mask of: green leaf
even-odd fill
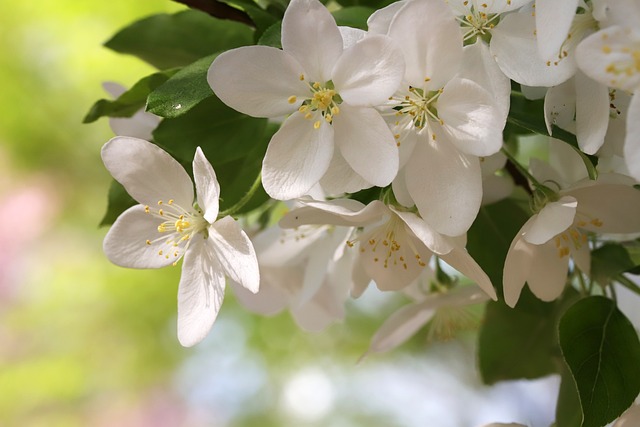
[[[516,308],[510,308],[501,301],[488,303],[479,337],[479,367],[484,382],[490,384],[503,380],[526,378],[532,379],[558,372],[560,352],[557,340],[557,326],[560,316],[577,297],[577,291],[568,287],[562,298],[550,303],[541,301],[531,294],[528,289],[524,289]]]
[[[593,296],[579,301],[569,308],[560,321],[559,330],[559,338],[563,356],[571,372],[576,383],[583,415],[581,427],[601,427],[614,420],[631,405],[640,392],[640,341],[634,327],[624,315],[617,308],[615,302],[600,296]]]
[[[591,256],[591,277],[599,283],[603,285],[607,285],[620,274],[636,266],[631,259],[626,249],[621,245],[613,243],[608,243],[592,251]]]
[[[246,116],[226,106],[216,96],[211,96],[200,103],[179,117],[163,120],[153,132],[154,140],[157,144],[176,158],[186,162],[191,162],[197,146],[202,147],[213,167],[235,160],[242,159],[258,144],[267,124],[267,120]]]
[[[180,116],[188,111],[203,100],[214,94],[207,81],[207,75],[209,67],[218,54],[214,54],[203,58],[185,67],[164,83],[151,92],[147,100],[147,111],[165,118],[172,118]]]
[[[544,109],[542,100],[531,101],[526,99],[521,93],[512,91],[510,111],[507,122],[511,124],[541,135],[550,136],[545,123],[543,113]],[[575,135],[553,124],[552,130],[553,138],[560,140],[568,144],[580,155],[587,170],[590,179],[595,180],[598,174],[596,169],[597,161],[596,157],[587,155],[579,149],[578,143]]]
[[[101,99],[94,104],[83,120],[83,123],[91,123],[104,116],[115,117],[130,117],[145,106],[149,94],[168,80],[172,76],[178,72],[177,68],[152,74],[140,80],[132,87],[115,100]]]
[[[575,382],[568,368],[566,365],[561,374],[561,380],[557,404],[556,407],[556,421],[554,425],[556,427],[580,427],[582,422],[582,414],[579,397]]]
[[[502,274],[504,262],[511,242],[522,226],[528,219],[529,215],[512,199],[506,199],[497,203],[482,207],[476,219],[467,234],[467,250],[475,260],[481,266],[501,293],[502,285]],[[491,245],[491,250],[487,250],[487,245]]]
[[[107,210],[103,218],[100,223],[100,227],[113,224],[118,216],[127,209],[137,203],[126,191],[122,185],[113,179],[108,192],[108,201]]]
[[[274,24],[282,19],[285,8],[280,2],[269,2],[269,10],[265,10],[252,0],[221,0],[221,2],[234,7],[238,7],[249,15],[255,26],[255,30],[254,39],[258,41],[265,31]]]
[[[136,22],[123,29],[106,42],[105,46],[117,52],[133,55],[160,69],[169,68],[188,65],[205,56],[221,51],[252,44],[254,32],[251,28],[243,24],[233,21],[218,19],[196,10],[187,10],[172,15],[168,14],[162,14],[154,15]]]
[[[257,44],[262,45],[269,46],[282,49],[281,38],[281,27],[282,23],[279,21],[267,28],[259,39]]]
[[[333,12],[332,14],[336,21],[337,25],[342,26],[347,26],[364,30],[367,30],[367,20],[374,11],[373,8],[361,6],[354,6],[350,7],[346,7]]]

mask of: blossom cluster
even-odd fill
[[[589,277],[591,270],[591,253],[603,239],[640,232],[640,192],[634,187],[640,179],[640,77],[640,4],[631,0],[400,0],[370,14],[366,30],[337,25],[330,11],[317,0],[291,0],[282,18],[280,47],[253,44],[218,53],[207,72],[207,82],[218,99],[238,112],[280,124],[265,150],[260,180],[270,199],[271,227],[245,220],[246,233],[232,216],[236,209],[219,212],[220,189],[213,168],[199,147],[193,160],[193,182],[182,166],[162,149],[132,133],[112,139],[101,150],[106,167],[139,204],[122,213],[105,238],[104,249],[111,262],[127,267],[154,268],[176,263],[184,256],[178,299],[178,337],[184,346],[194,345],[208,334],[223,300],[226,276],[240,302],[251,310],[268,316],[288,308],[299,326],[314,332],[343,317],[346,299],[359,297],[372,282],[380,290],[401,292],[413,300],[390,317],[372,338],[370,352],[386,351],[404,342],[430,320],[437,334],[461,323],[468,306],[492,299],[515,308],[525,284],[542,301],[554,301],[571,283],[567,276]],[[501,283],[488,275],[467,249],[467,234],[484,207],[509,197],[529,200],[531,215],[513,239],[503,264]],[[507,122],[519,123],[510,104],[514,96],[541,102],[549,147],[547,160],[532,159],[526,166],[514,152],[517,144],[505,140]],[[576,135],[573,148],[562,135]],[[158,123],[147,115],[146,125]]]

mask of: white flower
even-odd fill
[[[612,427],[630,427],[640,425],[640,404],[634,404],[622,414],[620,418],[616,422]]]
[[[460,238],[454,238],[440,234],[414,213],[401,211],[376,200],[366,206],[355,200],[337,199],[329,202],[313,201],[303,201],[303,207],[287,213],[279,223],[284,228],[293,228],[306,224],[328,224],[364,228],[359,236],[347,241],[347,245],[357,252],[356,264],[352,275],[356,284],[362,282],[356,278],[367,277],[375,281],[379,289],[388,291],[403,289],[415,280],[424,270],[433,253],[438,254],[440,258],[459,271],[471,278],[492,298],[496,298],[494,289],[488,277],[466,251]],[[356,297],[365,289],[361,287],[352,291]]]
[[[144,140],[128,137],[115,137],[102,147],[102,158],[106,167],[113,176],[139,204],[128,209],[119,216],[105,237],[104,250],[108,258],[116,265],[132,268],[157,268],[177,263],[184,256],[178,295],[178,339],[183,346],[191,346],[201,341],[211,328],[223,300],[226,275],[254,293],[259,289],[259,272],[255,253],[250,240],[234,219],[229,216],[217,220],[219,209],[219,187],[214,170],[200,149],[196,150],[193,167],[197,199],[194,196],[194,185],[184,168],[162,149]]]
[[[640,231],[640,191],[622,182],[627,182],[629,178],[613,175],[601,175],[598,181],[581,181],[566,189],[560,191],[558,200],[548,203],[525,223],[512,242],[505,263],[503,275],[505,302],[512,307],[516,305],[525,282],[537,297],[545,301],[552,301],[561,294],[565,287],[570,257],[578,268],[587,275],[590,271],[590,254],[588,233],[630,233]]]
[[[504,105],[500,105],[492,91],[494,86],[490,77],[478,78],[466,62],[473,63],[476,69],[485,70],[480,44],[465,51],[459,25],[450,8],[440,1],[410,0],[400,6],[392,5],[373,15],[369,21],[370,30],[383,32],[396,41],[402,48],[407,66],[400,89],[382,107],[400,147],[400,171],[393,183],[393,189],[398,201],[407,207],[415,204],[423,218],[439,232],[451,236],[463,235],[476,217],[482,198],[481,175],[478,156],[488,156],[498,151],[502,144],[502,134],[508,108],[508,96],[501,99]]]
[[[389,38],[379,35],[366,37],[346,48],[340,31],[331,15],[318,0],[293,0],[286,10],[282,24],[282,50],[264,46],[243,47],[223,53],[212,63],[208,76],[208,82],[218,97],[229,106],[248,115],[259,117],[276,117],[290,114],[269,144],[263,163],[263,184],[268,194],[277,199],[286,200],[305,195],[327,172],[333,158],[337,156],[370,185],[387,186],[396,175],[398,168],[398,152],[393,136],[380,115],[372,106],[382,103],[397,89],[404,70],[402,55]]]
[[[153,114],[147,112],[141,109],[132,116],[127,118],[115,117],[109,117],[109,124],[115,135],[122,136],[127,136],[139,138],[146,140],[152,140],[152,131],[157,127],[161,120],[161,118]],[[105,82],[103,85],[104,90],[116,99],[126,91],[125,87],[113,82]]]

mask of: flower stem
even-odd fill
[[[637,294],[640,295],[640,286],[639,286],[625,276],[621,274],[615,278],[615,282],[616,281],[628,289]]]
[[[259,173],[251,187],[245,195],[234,205],[218,214],[218,219],[230,215],[232,215],[242,208],[243,206],[247,204],[254,195],[256,191],[261,185],[261,173]]]

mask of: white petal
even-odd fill
[[[108,81],[102,83],[102,87],[112,98],[116,99],[126,92],[127,88],[122,85],[116,82]]]
[[[342,37],[343,41],[343,48],[346,49],[354,45],[359,41],[363,39],[367,34],[367,32],[361,29],[344,26],[339,26],[340,33]]]
[[[626,135],[623,148],[625,162],[628,169],[632,176],[638,181],[640,181],[640,91],[632,96],[627,114],[626,127]]]
[[[565,192],[578,200],[578,211],[576,218],[578,225],[585,229],[599,233],[632,233],[640,231],[640,195],[640,191],[631,186],[612,184],[598,184],[570,190]],[[579,224],[582,219],[584,225]]]
[[[546,204],[543,209],[531,218],[530,228],[523,234],[524,240],[531,244],[538,245],[544,244],[557,235],[563,232],[573,224],[578,203],[574,197],[565,196],[555,202]]]
[[[464,248],[460,247],[454,247],[449,253],[440,256],[445,262],[475,282],[489,297],[495,301],[497,300],[497,296],[490,279],[484,271]]]
[[[355,106],[372,106],[382,104],[397,90],[404,75],[404,60],[402,52],[399,48],[390,38],[380,35],[370,35],[346,50],[337,62],[333,71],[332,79],[337,90],[345,103]]]
[[[315,244],[317,242],[325,237],[326,227],[319,227],[307,226],[299,230],[292,232],[288,230],[283,230],[276,225],[258,233],[252,239],[254,247],[260,267],[282,267],[295,265],[301,263],[305,257],[307,257]]]
[[[533,294],[544,301],[550,301],[554,300],[561,295],[565,287],[567,279],[569,256],[560,257],[554,242],[551,241],[545,244],[535,246],[533,258],[527,280],[529,287]]]
[[[152,143],[132,137],[115,137],[106,143],[102,149],[102,158],[106,167],[114,178],[124,186],[127,191],[135,200],[144,205],[154,205],[161,200],[167,201],[172,199],[185,209],[191,208],[193,201],[193,184],[189,176],[181,165],[166,152]]]
[[[389,208],[401,218],[408,228],[425,246],[436,254],[441,255],[448,253],[453,249],[453,242],[448,236],[444,236],[431,228],[424,220],[413,213],[398,211],[392,207]]]
[[[546,177],[553,180],[560,185],[560,188],[564,188],[573,183],[588,178],[587,171],[585,167],[584,162],[575,149],[565,142],[551,138],[548,139],[549,146],[548,151],[548,163],[556,172],[557,179],[552,174]]]
[[[333,124],[335,131],[335,143],[349,165],[365,180],[377,186],[382,187],[389,185],[398,172],[399,160],[398,149],[393,135],[378,111],[373,108],[363,107],[352,107],[343,104],[339,115],[335,116]]]
[[[612,427],[631,427],[635,425],[640,425],[640,404],[635,404],[625,411]]]
[[[588,244],[582,244],[579,248],[575,248],[570,246],[571,254],[572,258],[576,265],[584,274],[589,275],[591,266],[591,252]]]
[[[579,0],[566,0],[558,2],[557,0],[536,0],[535,5],[535,16],[539,54],[543,60],[553,60],[557,57],[562,45],[566,39],[577,10]]]
[[[247,46],[227,51],[217,56],[209,69],[207,79],[210,86],[220,100],[232,108],[245,114],[257,117],[277,117],[289,114],[296,110],[304,98],[310,96],[309,86],[299,78],[306,70],[290,55],[277,48],[262,46]],[[296,102],[289,102],[292,96],[297,97]]]
[[[455,78],[451,80],[445,87],[443,92],[439,97],[437,105],[439,118],[444,121],[443,130],[448,133],[452,142],[462,151],[468,154],[478,156],[489,156],[499,151],[502,146],[502,134],[506,121],[503,109],[497,106],[494,96],[472,80]]]
[[[254,293],[258,292],[260,279],[257,258],[252,243],[246,234],[234,219],[230,215],[219,220],[209,227],[209,236],[207,241],[210,252],[214,255],[228,277]]]
[[[491,53],[487,44],[481,41],[475,43],[464,47],[463,63],[458,77],[469,79],[477,83],[494,96],[496,108],[500,111],[500,117],[507,117],[510,103],[511,85],[509,78],[501,71]]]
[[[337,245],[332,236],[328,236],[319,242],[314,246],[313,255],[307,260],[302,287],[294,303],[294,307],[300,307],[310,301],[319,291],[325,280],[327,272],[329,268],[329,264],[332,260],[332,256],[336,249]]]
[[[328,169],[324,176],[320,181],[320,185],[326,194],[330,196],[334,196],[346,193],[355,193],[363,189],[372,187],[373,185],[365,180],[358,174],[354,170],[346,161],[339,150],[334,150],[334,154]]]
[[[609,91],[607,86],[597,83],[586,76],[582,72],[578,71],[575,78],[576,88],[576,135],[580,149],[587,154],[595,154],[603,144],[609,121],[610,107]]]
[[[219,200],[220,190],[216,175],[214,170],[210,163],[206,158],[200,147],[197,147],[195,156],[193,162],[193,171],[198,203],[204,213],[204,217],[209,223],[213,223],[217,218],[219,207]]]
[[[289,200],[306,194],[322,177],[328,169],[334,150],[334,128],[319,117],[320,126],[315,130],[313,119],[305,119],[301,113],[296,112],[287,119],[272,138],[269,145],[263,162],[262,173],[263,185],[266,192],[272,197],[279,200]]]
[[[575,104],[576,100],[575,85],[574,80],[571,79],[561,84],[548,89],[544,99],[544,111],[545,121],[549,134],[552,135],[552,127],[554,124],[564,129],[569,130],[573,123],[575,115],[576,106]]]
[[[282,311],[289,303],[287,292],[285,290],[288,283],[299,283],[300,277],[292,273],[294,267],[289,268],[269,268],[261,269],[261,274],[260,291],[255,294],[235,282],[230,281],[230,285],[236,298],[242,306],[255,313],[265,316],[272,316]]]
[[[306,224],[323,224],[349,226],[362,226],[372,222],[376,222],[383,218],[385,214],[389,214],[389,210],[381,201],[374,201],[366,206],[356,200],[346,199],[337,199],[326,202],[322,201],[306,201],[304,206],[287,213],[279,222],[280,226],[284,228],[294,228]]]
[[[514,188],[514,184],[511,178],[507,176],[493,175],[483,178],[483,189],[482,206],[495,203],[508,197],[513,193]]]
[[[368,287],[371,282],[371,278],[367,274],[360,262],[355,262],[353,266],[352,277],[353,286],[350,292],[351,297],[355,299],[360,297]]]
[[[299,307],[295,307],[291,309],[291,313],[296,323],[302,330],[310,332],[319,332],[326,328],[331,322],[344,318],[344,311],[343,302],[338,300],[331,287],[325,282],[316,294],[313,299]]]
[[[576,67],[572,54],[562,60],[558,61],[557,66],[553,61],[549,61],[549,65],[539,57],[535,33],[535,19],[531,13],[513,13],[505,16],[493,30],[490,45],[490,49],[502,71],[511,79],[519,83],[529,86],[541,86],[548,87],[557,85],[567,80],[574,74]]]
[[[519,233],[514,239],[511,244],[505,260],[503,271],[503,288],[505,301],[508,306],[515,307],[528,276],[532,265],[535,246],[527,243]],[[521,231],[526,229],[528,222]]]
[[[145,111],[139,111],[129,118],[123,118],[109,117],[109,125],[115,135],[135,137],[146,140],[150,140],[153,139],[152,133],[161,121],[161,118]]]
[[[133,268],[160,268],[171,264],[176,260],[173,258],[168,259],[158,254],[159,250],[165,246],[159,242],[149,246],[146,241],[155,239],[161,236],[157,229],[161,221],[146,212],[143,205],[137,205],[128,209],[119,216],[109,230],[103,242],[103,248],[106,255],[111,262],[122,267]]]
[[[410,338],[432,318],[435,313],[435,307],[426,307],[422,304],[418,303],[404,306],[392,314],[375,333],[371,340],[367,353],[375,353],[388,351],[404,343]]]
[[[401,169],[396,177],[392,183],[392,188],[394,196],[401,205],[405,207],[411,207],[415,204],[407,188],[406,181],[406,176],[405,169]]]
[[[307,73],[309,81],[324,83],[331,79],[331,72],[343,51],[343,41],[339,30],[334,19],[327,9],[318,0],[292,0],[286,10],[282,23],[282,42],[283,50],[297,59]]]
[[[576,60],[581,70],[588,76],[604,85],[632,92],[640,86],[640,72],[634,68],[635,61],[633,54],[640,39],[640,32],[627,28],[616,26],[612,26],[592,34],[584,39],[576,48]]]
[[[407,4],[407,1],[397,1],[377,10],[367,19],[368,31],[371,34],[387,34],[392,20],[400,9]]]
[[[178,292],[178,338],[182,346],[189,347],[195,345],[204,339],[210,330],[216,318],[224,298],[225,278],[220,266],[206,249],[205,239],[199,237],[191,243],[190,247],[185,255]]]
[[[480,167],[478,158],[468,156],[460,152],[450,143],[443,138],[433,141],[422,140],[418,142],[412,158],[406,166],[406,179],[407,187],[423,219],[438,232],[451,236],[457,236],[465,233],[474,221],[479,209],[482,197],[482,184]]]
[[[430,78],[429,87],[436,90],[444,86],[448,80],[458,72],[462,59],[462,36],[459,25],[449,7],[443,1],[411,1],[399,10],[391,22],[388,34],[401,46],[404,52],[406,64],[405,78],[408,83],[416,87],[424,87],[425,79]]]

